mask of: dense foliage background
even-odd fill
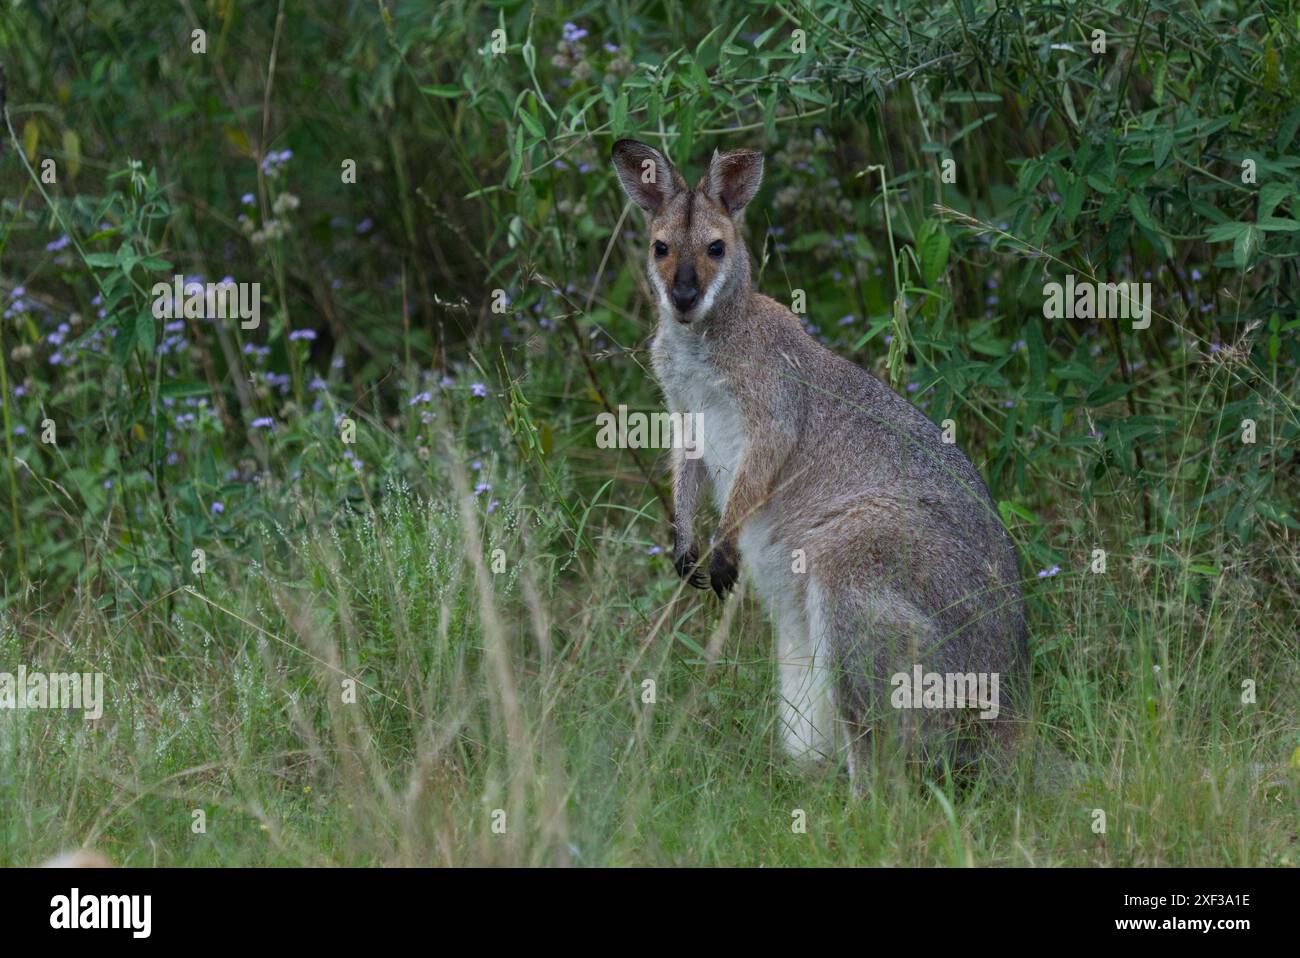
[[[0,581],[0,661],[105,670],[116,706],[92,731],[77,717],[23,716],[0,743],[0,861],[69,842],[106,841],[127,861],[815,861],[1295,863],[1296,636],[1297,340],[1300,243],[1300,12],[1294,2],[881,3],[486,3],[142,3],[5,4],[0,29],[10,125],[0,157]],[[663,463],[651,453],[597,449],[595,414],[610,407],[659,408],[646,357],[654,313],[644,277],[642,224],[610,173],[608,149],[622,135],[659,144],[694,181],[714,147],[758,146],[767,154],[766,183],[746,218],[760,288],[784,302],[805,291],[809,333],[879,374],[936,420],[952,419],[1022,550],[1043,738],[1086,770],[1088,793],[1043,789],[1026,770],[1025,792],[880,790],[868,805],[844,812],[833,781],[817,784],[830,824],[810,847],[789,834],[789,809],[813,787],[784,769],[773,741],[768,626],[752,605],[682,594],[667,562]],[[151,287],[172,277],[261,283],[262,325],[153,317]],[[1043,284],[1066,276],[1153,284],[1153,324],[1044,317]],[[495,845],[482,801],[531,822]],[[197,806],[231,816],[219,839],[189,830]],[[362,708],[339,707],[338,675],[361,676]],[[1089,829],[1095,806],[1125,822],[1113,841]],[[672,707],[640,702],[646,675]]]

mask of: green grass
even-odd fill
[[[648,518],[607,504],[592,511],[579,554],[547,551],[546,507],[481,509],[391,484],[376,505],[341,516],[331,525],[262,533],[258,558],[215,550],[196,584],[116,619],[96,610],[95,595],[71,595],[52,617],[6,614],[0,632],[0,656],[55,670],[74,647],[81,667],[108,673],[106,717],[93,728],[73,712],[22,712],[0,727],[3,864],[25,864],[84,841],[131,865],[289,864],[1294,865],[1300,769],[1287,765],[1298,735],[1294,619],[1267,611],[1246,569],[1198,582],[1167,546],[1140,569],[1113,557],[1104,576],[1079,567],[1029,584],[1050,612],[1033,623],[1035,707],[1031,734],[1014,769],[988,773],[963,789],[883,768],[862,801],[852,802],[843,773],[803,776],[784,762],[777,737],[770,628],[747,595],[726,604],[679,587],[662,557],[646,557]],[[343,704],[342,677],[357,679],[357,705]],[[1256,681],[1258,704],[1241,704],[1243,679]],[[500,547],[507,557],[505,573],[491,573],[491,552]],[[191,832],[194,809],[207,813],[205,834]],[[1105,834],[1093,833],[1094,808],[1106,812]],[[655,681],[655,705],[643,703],[644,680]],[[504,835],[491,829],[496,809],[506,812]],[[799,809],[806,813],[806,834],[791,830]]]

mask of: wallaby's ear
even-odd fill
[[[762,154],[755,150],[743,149],[722,154],[714,152],[706,179],[705,192],[708,197],[734,218],[756,195],[762,180],[764,162]]]
[[[661,153],[648,145],[631,139],[623,139],[615,143],[610,155],[623,188],[635,204],[650,214],[655,214],[670,202],[679,191],[685,189],[685,182]]]

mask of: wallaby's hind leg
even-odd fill
[[[789,755],[801,765],[806,766],[834,759],[836,755],[838,715],[832,653],[826,642],[826,633],[793,594],[785,597],[776,611],[778,640],[777,654],[781,699],[779,714],[784,745]],[[806,604],[812,606],[811,595]]]
[[[941,716],[892,707],[890,676],[900,672],[911,675],[913,663],[924,662],[926,653],[934,648],[935,628],[927,616],[886,587],[873,591],[847,584],[833,592],[820,587],[809,590],[817,595],[825,647],[833,658],[838,712],[853,794],[861,797],[872,772],[884,760],[913,758],[942,723]]]

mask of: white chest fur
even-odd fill
[[[670,319],[661,323],[654,344],[654,366],[671,412],[694,413],[701,458],[710,480],[716,506],[721,511],[739,463],[745,440],[744,422],[737,403],[720,374],[708,359],[708,345],[699,334]]]

